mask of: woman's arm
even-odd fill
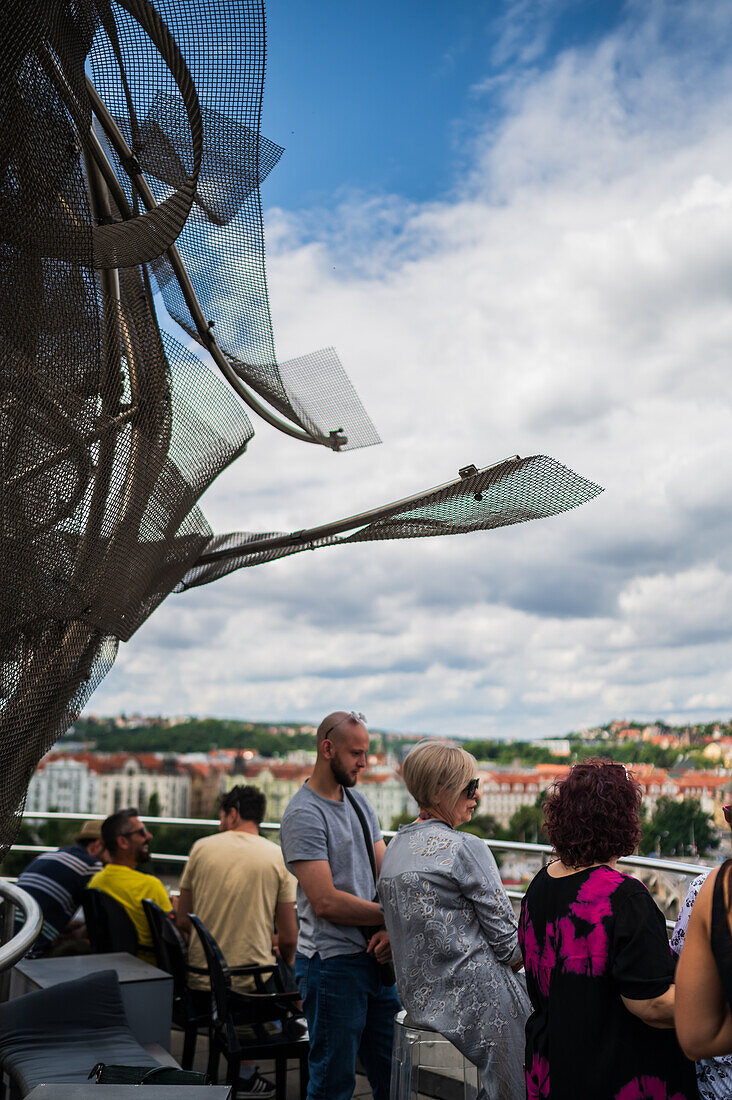
[[[517,923],[511,902],[505,893],[494,857],[486,845],[471,836],[463,846],[455,862],[453,871],[460,891],[473,905],[482,932],[500,962],[515,968],[521,966],[521,954],[518,946]]]
[[[654,998],[640,1000],[621,997],[626,1008],[650,1027],[662,1029],[674,1028],[675,986],[671,985],[664,993]]]
[[[732,1019],[711,949],[711,917],[714,886],[718,872],[714,870],[707,878],[694,905],[677,970],[676,1025],[679,1041],[686,1055],[695,1060],[732,1053]]]

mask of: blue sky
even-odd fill
[[[263,203],[293,210],[328,205],[342,193],[395,194],[416,202],[445,197],[461,186],[461,174],[470,158],[472,145],[489,118],[500,119],[503,99],[517,77],[549,67],[560,51],[586,47],[614,27],[624,7],[615,0],[534,0],[530,3],[415,0],[361,4],[319,0],[317,6],[274,0],[267,7],[268,57],[262,133],[286,148],[286,155],[263,188]]]
[[[201,503],[215,531],[295,530],[381,504],[451,479],[468,462],[483,466],[512,454],[547,453],[606,488],[601,497],[569,515],[500,531],[452,538],[323,550],[240,572],[204,589],[170,597],[132,639],[88,707],[97,712],[135,711],[310,720],[339,707],[360,709],[380,728],[490,736],[545,737],[620,717],[692,720],[732,715],[732,375],[732,70],[732,10],[726,0],[633,0],[627,4],[525,0],[504,3],[294,4],[271,4],[263,132],[287,151],[263,188],[271,304],[277,350],[282,360],[333,344],[385,443],[339,456],[294,442],[261,425],[245,457],[221,476]],[[236,269],[228,268],[220,292],[235,299]]]

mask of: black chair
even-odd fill
[[[286,1100],[286,1068],[288,1059],[297,1059],[300,1064],[300,1098],[304,1100],[307,1091],[309,1038],[303,1032],[296,1006],[299,1001],[298,992],[284,992],[276,966],[241,966],[229,968],[216,941],[196,915],[190,914],[190,920],[200,939],[207,961],[212,993],[212,1018],[209,1033],[209,1058],[207,1071],[213,1082],[217,1080],[219,1057],[222,1053],[227,1063],[226,1083],[234,1087],[239,1077],[241,1062],[270,1059],[275,1061],[276,1100]],[[254,979],[256,993],[240,993],[232,990],[231,975],[249,975]],[[280,1026],[267,1029],[267,1024]]]
[[[133,955],[137,954],[138,940],[136,928],[124,907],[105,891],[88,888],[82,892],[82,904],[87,930],[93,953],[100,954],[115,952],[126,952]]]
[[[173,979],[173,1023],[185,1033],[182,1060],[182,1069],[192,1069],[198,1032],[202,1027],[208,1030],[211,1024],[211,989],[199,990],[189,988],[187,981],[190,972],[208,976],[208,969],[189,966],[187,959],[186,945],[174,923],[152,899],[144,899],[142,903],[150,928],[153,945],[153,950],[158,968],[170,974]]]

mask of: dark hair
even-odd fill
[[[632,853],[639,842],[641,833],[639,812],[642,794],[640,786],[627,772],[624,765],[601,760],[595,760],[573,766],[565,778],[556,782],[544,801],[545,830],[561,861],[568,867],[581,867],[604,862]]]
[[[137,806],[122,809],[106,818],[101,825],[101,835],[106,849],[111,856],[118,850],[118,838],[127,831],[126,826],[131,819],[140,815]]]
[[[241,786],[237,785],[220,797],[220,811],[226,814],[232,809],[236,809],[241,819],[253,822],[259,825],[264,818],[266,809],[266,797],[258,788],[251,786]]]

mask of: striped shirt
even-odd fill
[[[59,848],[56,852],[44,853],[33,860],[18,878],[17,884],[37,901],[43,914],[43,925],[41,933],[34,947],[34,954],[41,954],[47,950],[69,923],[80,904],[81,894],[91,878],[102,866],[101,861],[89,855],[85,847],[79,844]]]

